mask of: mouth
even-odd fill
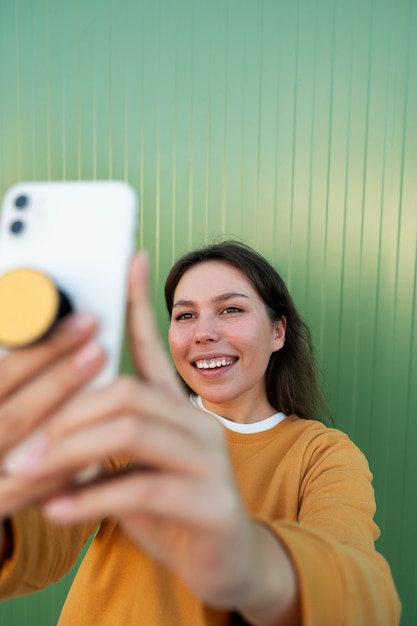
[[[215,357],[208,359],[199,359],[193,362],[193,366],[199,369],[212,369],[228,367],[237,361],[239,359],[232,357],[226,357]]]

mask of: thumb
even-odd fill
[[[146,380],[157,385],[167,388],[177,395],[182,393],[177,377],[166,352],[157,328],[156,320],[150,299],[149,288],[149,260],[146,251],[139,251],[132,259],[129,274],[128,299],[128,324],[130,339],[130,346],[134,363],[138,373]]]

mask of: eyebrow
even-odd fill
[[[213,299],[213,302],[223,302],[231,299],[236,297],[247,298],[249,297],[247,295],[236,292],[226,292],[228,293],[221,294]],[[179,300],[173,304],[173,308],[181,306],[192,306],[195,304],[193,300],[187,300],[183,299]]]

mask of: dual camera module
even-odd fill
[[[14,204],[15,208],[19,210],[23,210],[27,208],[29,204],[29,200],[28,196],[24,195],[20,195],[15,199]],[[16,219],[11,223],[10,227],[10,231],[14,234],[18,234],[22,233],[25,227],[25,223],[20,219]]]

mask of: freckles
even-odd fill
[[[189,344],[189,339],[186,334],[182,333],[174,332],[173,333],[169,332],[168,335],[168,343],[171,354],[174,356],[174,354],[185,354],[188,348]]]

